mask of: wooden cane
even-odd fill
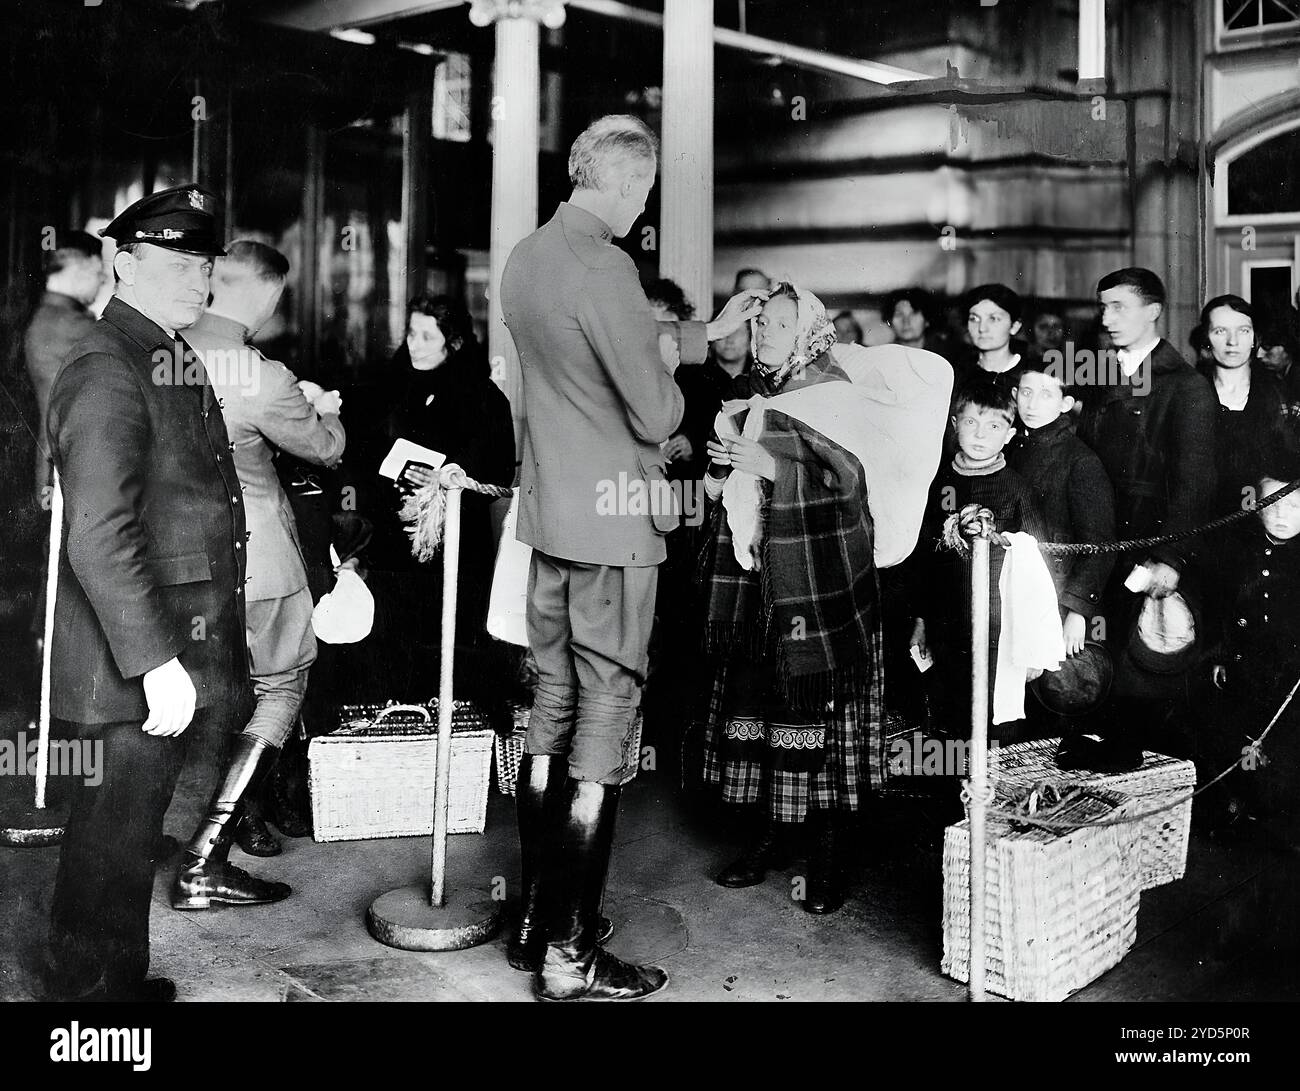
[[[45,615],[44,619],[37,760],[35,783],[35,808],[45,809],[46,788],[48,776],[51,703],[51,670],[55,612],[63,517],[63,501],[58,473],[55,469],[52,486],[50,529],[45,597]]]
[[[969,875],[970,912],[970,949],[969,992],[972,1002],[985,1001],[985,893],[987,757],[988,689],[990,610],[989,602],[990,586],[989,539],[981,533],[972,542],[972,594],[971,741],[969,799],[970,870]]]
[[[446,504],[443,537],[443,585],[441,631],[441,652],[435,793],[435,809],[432,845],[432,870],[431,905],[442,908],[446,903],[446,846],[448,831],[449,791],[453,724],[453,679],[456,624],[458,559],[460,540],[461,504],[462,487],[453,483],[446,490]]]

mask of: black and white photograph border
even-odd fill
[[[10,0],[0,14],[0,648],[0,1000],[81,1002],[572,1001],[1214,1004],[1218,1040],[1136,1014],[1097,1048],[1174,1051],[1173,1063],[1250,1064],[1243,1003],[1299,1000],[1300,570],[1287,547],[1300,525],[1300,146],[1300,2],[1279,0]]]

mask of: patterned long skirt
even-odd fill
[[[810,810],[859,811],[867,790],[882,788],[886,774],[884,753],[885,711],[883,696],[883,642],[878,622],[872,637],[870,682],[860,691],[839,695],[823,714],[811,715],[790,709],[771,691],[769,672],[737,655],[723,661],[717,668],[703,721],[705,782],[719,786],[725,802],[741,804],[764,804],[773,821],[804,822]]]

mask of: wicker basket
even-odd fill
[[[1192,806],[1191,793],[1197,784],[1194,763],[1147,751],[1142,768],[1129,773],[1113,775],[1059,769],[1054,759],[1059,739],[1047,739],[1015,744],[989,752],[989,776],[992,781],[1002,780],[1010,786],[1026,786],[1045,781],[1061,786],[1083,785],[1123,794],[1132,798],[1131,814],[1146,812],[1186,796],[1184,802],[1139,820],[1139,879],[1144,890],[1182,878],[1186,869]]]
[[[324,842],[432,834],[437,761],[436,703],[431,707],[411,705],[384,705],[375,716],[350,710],[350,726],[312,740],[309,749],[309,781],[315,841]],[[454,711],[447,828],[450,833],[481,833],[485,828],[493,733],[477,711],[459,701]]]
[[[515,726],[510,735],[506,736],[497,735],[495,741],[495,760],[498,791],[507,796],[515,796],[518,771],[523,754],[531,708],[520,708],[515,710],[514,718]],[[629,772],[620,783],[624,786],[634,780],[639,768],[643,724],[640,710],[638,710],[634,727],[634,753],[639,756]]]
[[[1017,826],[990,814],[985,889],[986,988],[1000,995],[1023,1001],[1060,1001],[1118,963],[1134,944],[1139,897],[1135,829],[1129,824],[1078,829],[1064,835],[1040,828]],[[969,981],[970,935],[969,906],[970,845],[968,820],[946,829],[943,856],[944,896],[942,973],[962,981]],[[1070,800],[1052,817],[1088,821],[1117,817],[1133,804],[1117,794],[1089,789]]]

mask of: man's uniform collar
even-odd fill
[[[165,330],[119,296],[115,295],[107,302],[102,317],[120,330],[144,350],[151,351],[161,346],[171,350],[176,340]],[[178,331],[176,339],[181,338]]]
[[[558,206],[558,214],[564,227],[568,230],[588,235],[608,243],[613,241],[613,232],[607,223],[597,216],[565,200]]]
[[[242,344],[248,342],[251,332],[248,327],[234,319],[206,310],[196,323],[195,328],[200,327],[209,334],[228,339],[237,341]]]

